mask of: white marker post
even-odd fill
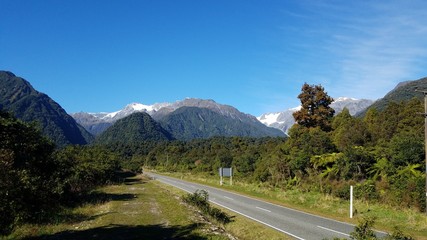
[[[353,218],[353,186],[350,186],[350,218]]]
[[[220,186],[224,185],[223,184],[223,168],[219,168],[220,182]]]

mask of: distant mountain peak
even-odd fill
[[[358,101],[359,99],[348,97],[338,97],[338,98],[334,100],[334,102],[338,102],[349,101]]]
[[[298,106],[281,112],[267,113],[263,114],[257,118],[258,120],[267,126],[276,128],[281,130],[286,133],[288,130],[295,122],[293,115],[293,113],[300,110],[302,106]],[[345,108],[349,109],[351,115],[355,115],[362,111],[371,105],[373,102],[372,100],[351,98],[352,97],[339,97],[330,105],[336,112],[337,115],[339,113]]]
[[[147,105],[135,102],[127,105],[122,109],[118,111],[110,113],[73,114],[77,122],[83,126],[93,134],[97,135],[101,133],[117,121],[134,113],[139,112],[143,112],[148,114],[155,120],[163,123],[167,125],[169,130],[176,133],[182,130],[175,127],[179,126],[185,128],[186,138],[178,134],[177,139],[186,139],[197,136],[200,137],[208,137],[216,131],[219,135],[236,134],[240,136],[281,136],[281,132],[274,129],[270,129],[261,123],[252,115],[243,113],[231,106],[218,103],[211,99],[186,98],[172,103],[158,103],[151,105]],[[176,124],[168,124],[165,121],[172,121]],[[228,129],[232,124],[235,129]],[[207,132],[209,128],[214,132]],[[215,125],[214,129],[209,124]],[[243,132],[242,128],[248,128]],[[188,119],[187,123],[184,119]],[[197,131],[201,132],[194,134]]]

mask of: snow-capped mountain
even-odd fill
[[[256,118],[261,122],[267,126],[276,128],[281,130],[286,133],[289,129],[295,122],[292,114],[297,111],[300,110],[301,106],[293,108],[281,112],[269,113],[264,114]],[[358,99],[346,97],[339,97],[330,105],[335,111],[336,114],[340,113],[344,108],[348,109],[351,115],[353,116],[369,107],[374,101],[366,99]]]
[[[151,105],[146,105],[139,103],[132,103],[127,105],[121,110],[109,113],[108,112],[94,113],[88,113],[82,112],[71,114],[72,117],[81,125],[92,134],[97,135],[104,131],[116,121],[129,115],[136,112],[145,112],[151,115],[152,114],[162,108],[170,105],[170,103],[158,103]]]
[[[129,104],[122,109],[121,110],[109,113],[85,113],[83,112],[72,114],[71,115],[77,122],[94,135],[97,135],[101,133],[119,119],[126,117],[135,112],[147,112],[151,117],[157,121],[159,121],[173,112],[182,107],[194,107],[208,109],[222,116],[240,121],[240,122],[254,124],[259,124],[257,118],[249,114],[242,113],[232,106],[219,104],[212,100],[208,100],[192,98],[186,98],[186,99],[172,103],[158,103],[151,105],[146,105],[139,103],[133,103]]]
[[[146,105],[139,103],[132,103],[127,105],[122,109],[121,110],[109,113],[104,114],[106,115],[99,114],[95,114],[95,116],[99,116],[102,120],[109,122],[114,122],[119,119],[123,118],[130,115],[131,114],[137,112],[145,112],[151,115],[162,108],[167,107],[172,104],[168,103],[158,103],[151,105]]]

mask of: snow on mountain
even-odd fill
[[[301,105],[297,107],[293,108],[280,112],[262,114],[261,116],[257,117],[258,120],[267,126],[276,128],[281,130],[286,133],[287,133],[289,129],[295,122],[293,117],[293,113],[301,109]],[[358,99],[346,97],[339,97],[330,105],[335,111],[336,114],[340,113],[344,108],[348,109],[351,115],[355,115],[370,106],[374,101],[366,99]]]
[[[96,135],[100,133],[110,126],[116,121],[129,115],[136,112],[145,112],[152,116],[154,120],[159,120],[178,109],[182,107],[191,107],[206,108],[227,117],[240,120],[241,122],[252,123],[259,122],[253,115],[242,113],[232,106],[219,104],[212,100],[208,100],[192,98],[186,98],[186,99],[172,103],[156,103],[152,105],[146,105],[139,103],[132,103],[127,105],[122,109],[114,112],[108,113],[103,112],[99,113],[79,113],[71,114],[76,121],[92,133]]]
[[[114,112],[108,113],[96,113],[90,114],[98,118],[103,121],[108,122],[114,122],[131,114],[137,112],[145,112],[151,115],[162,108],[170,105],[170,103],[158,103],[151,105],[146,105],[139,103],[132,103],[127,105],[122,109]]]
[[[263,114],[259,119],[260,121],[266,125],[270,125],[277,122],[280,123],[282,122],[278,121],[279,115],[282,113],[278,112],[276,113]]]

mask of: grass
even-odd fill
[[[317,192],[303,192],[296,189],[284,191],[285,190],[255,184],[251,184],[234,180],[231,187],[228,182],[224,180],[224,184],[221,188],[265,200],[284,206],[304,211],[310,213],[350,223],[355,224],[360,220],[362,216],[370,216],[376,219],[375,228],[387,232],[393,232],[396,226],[405,233],[408,233],[417,239],[427,239],[427,219],[426,215],[413,209],[399,209],[384,205],[359,200],[355,200],[354,207],[357,211],[353,219],[349,219],[349,202],[329,195],[325,195]],[[219,180],[213,176],[176,173],[168,173],[168,175],[208,185],[215,187],[219,187]]]
[[[180,197],[156,181],[150,181],[143,177],[139,176],[128,179],[124,184],[103,187],[93,194],[91,201],[73,209],[64,210],[61,217],[47,224],[37,225],[26,225],[18,227],[13,233],[3,239],[130,239],[211,239],[216,240],[229,239],[225,232],[218,231],[217,227],[201,218],[191,209],[180,201]]]

